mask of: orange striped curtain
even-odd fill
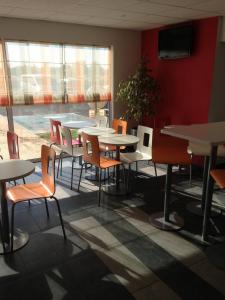
[[[107,101],[111,101],[111,52],[110,48],[66,45],[25,42],[5,42],[6,50],[6,58],[10,76],[8,81],[10,89],[10,98],[6,86],[6,75],[4,69],[2,46],[0,50],[0,105],[8,105],[10,100],[12,105],[23,104],[38,104],[61,103],[67,102],[72,103],[86,102]]]
[[[12,96],[13,104],[39,104],[62,103],[64,97],[63,80],[63,70],[62,45],[26,42],[6,42],[7,57],[11,78]]]
[[[70,46],[65,46],[65,50],[66,90],[69,103],[90,102],[97,101],[111,101],[111,52],[110,48],[93,47],[79,46]]]

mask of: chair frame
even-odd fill
[[[50,148],[53,145],[60,145],[60,135],[59,126],[61,126],[61,122],[57,120],[52,119],[48,119],[50,120],[50,142],[51,140]]]
[[[64,238],[65,240],[67,239],[66,235],[63,221],[60,207],[58,199],[54,196],[55,190],[55,163],[56,155],[55,150],[45,145],[42,145],[41,154],[41,158],[42,178],[42,182],[48,184],[52,184],[52,190],[49,196],[50,197],[44,197],[47,216],[48,219],[49,217],[49,213],[47,199],[50,198],[50,199],[54,199],[57,205],[60,221],[63,233]],[[11,218],[11,239],[10,237],[11,252],[13,252],[13,247],[14,225],[14,213],[16,205],[17,204],[22,202],[29,201],[29,199],[24,199],[26,200],[21,200],[17,202],[13,202],[12,199]],[[51,175],[49,175],[49,164],[50,160],[52,162],[51,173]],[[40,199],[43,197],[38,197],[34,199]]]
[[[153,133],[153,129],[150,127],[139,125],[137,129],[137,136],[139,139],[139,141],[137,145],[135,153],[150,154],[149,152],[151,152],[152,148]],[[134,160],[134,161],[130,163],[126,163],[128,164],[128,169],[127,186],[127,190],[128,188],[129,181],[131,170],[131,164],[134,163],[136,164],[136,175],[137,177],[138,169],[138,161],[144,161],[144,159],[140,160]],[[148,146],[145,146],[144,143],[144,137],[145,133],[149,134],[150,138],[149,141]],[[156,164],[157,163],[153,162],[155,174],[156,178],[157,177],[157,173]],[[146,159],[146,161],[149,161],[149,159]],[[125,163],[127,162],[122,162]]]
[[[83,153],[83,158],[84,162],[82,163],[79,180],[78,187],[77,191],[79,192],[83,169],[83,168],[89,164],[93,165],[98,169],[99,177],[98,184],[99,182],[98,201],[98,206],[100,206],[101,200],[101,190],[102,174],[102,170],[108,170],[109,173],[109,167],[114,167],[114,166],[119,163],[115,160],[111,159],[108,160],[111,162],[111,165],[107,167],[102,166],[101,163],[100,156],[101,150],[100,152],[99,145],[98,136],[92,135],[87,134],[83,132],[82,135]],[[109,179],[109,175],[108,173],[108,177]],[[91,146],[91,151],[90,149]]]
[[[10,159],[18,159],[20,158],[19,151],[18,135],[15,132],[7,131],[7,139],[9,155]]]
[[[57,172],[57,179],[59,175],[59,166],[60,168],[60,174],[62,177],[62,165],[63,153],[68,154],[72,157],[72,161],[71,180],[71,185],[70,187],[72,191],[73,185],[74,166],[76,159],[76,158],[81,156],[83,156],[79,154],[76,157],[74,149],[75,150],[73,143],[72,145],[72,137],[71,132],[69,128],[61,125],[60,127],[59,125],[60,136],[61,152],[60,152],[58,165]],[[65,145],[64,141],[63,137],[65,137],[66,144]],[[77,145],[76,147],[78,148],[82,148]]]

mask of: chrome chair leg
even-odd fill
[[[74,166],[74,162],[75,160],[73,156],[72,161],[72,165],[71,178],[71,191],[73,187],[73,180]]]
[[[100,168],[99,173],[99,186],[98,201],[98,206],[100,206],[101,196],[101,184],[102,174],[102,170],[100,167],[99,170]]]
[[[57,175],[57,179],[59,175],[59,169],[61,161],[61,157],[62,153],[61,151],[58,159]]]
[[[11,233],[10,242],[11,252],[13,252],[13,246],[14,230],[14,213],[15,203],[12,204],[11,213]]]
[[[58,199],[56,197],[52,196],[51,198],[53,198],[56,202],[58,210],[60,220],[63,233],[64,238],[65,240],[67,239],[65,231],[64,224],[62,217],[61,211]]]
[[[48,207],[47,198],[43,198],[45,199],[45,204],[47,216],[48,219],[49,217],[49,212]]]
[[[154,165],[155,175],[157,178],[157,171],[156,164],[157,163],[153,162]]]
[[[79,192],[81,180],[82,176],[83,166],[87,164],[84,163],[81,165],[80,174],[78,185],[77,191]]]

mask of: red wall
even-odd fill
[[[158,57],[158,35],[159,29],[155,29],[142,32],[142,56],[147,57],[150,61],[150,67],[152,70],[152,74],[158,81],[161,87],[161,100],[156,109],[156,115],[157,125],[163,125],[164,121],[171,124],[179,124],[202,123],[208,121],[208,116],[211,94],[216,45],[218,22],[218,16],[211,18],[193,21],[195,36],[193,52],[191,56],[186,58],[171,60],[160,60]],[[146,125],[153,125],[151,120],[147,119],[145,121]]]

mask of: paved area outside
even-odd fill
[[[19,150],[21,159],[36,159],[40,157],[40,153],[41,145],[44,144],[49,145],[49,140],[40,137],[41,134],[50,132],[50,126],[49,119],[51,118],[59,120],[63,123],[64,122],[68,122],[85,118],[86,117],[77,114],[71,113],[66,113],[62,114],[52,114],[38,115],[14,116],[14,125],[15,131],[19,137]],[[6,134],[8,129],[7,117],[0,115],[0,152],[4,159],[8,159],[9,157],[8,153],[7,138]]]
[[[49,144],[47,141],[41,138],[32,131],[28,129],[16,122],[14,124],[15,128],[15,132],[18,134],[19,138],[19,146],[20,158],[23,159],[31,159],[38,158],[40,157],[40,153],[41,145],[44,144]],[[7,117],[3,116],[0,116],[0,152],[4,159],[9,159],[8,151],[7,138],[7,134],[8,126]]]

